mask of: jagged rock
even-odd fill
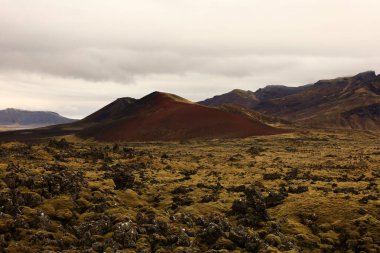
[[[358,201],[362,204],[366,204],[370,201],[368,200],[376,200],[380,199],[376,196],[372,195],[369,195],[365,196]]]
[[[223,234],[221,229],[218,224],[211,222],[200,232],[198,236],[200,237],[200,239],[210,245],[214,244],[219,238]]]
[[[37,206],[41,204],[43,200],[42,196],[35,192],[23,192],[19,194],[22,200],[22,204],[19,205],[23,205],[27,206],[32,207],[32,208]]]
[[[355,195],[359,194],[358,190],[357,190],[353,187],[339,187],[341,188],[336,188],[334,189],[334,193],[342,193],[346,194],[350,193]]]
[[[246,188],[245,193],[245,200],[240,199],[233,202],[232,209],[232,214],[237,214],[240,218],[240,222],[248,226],[257,226],[260,222],[264,221],[264,222],[269,220],[269,215],[266,209],[266,204],[262,195],[256,190],[255,186],[251,185]]]
[[[124,189],[130,188],[132,187],[135,180],[135,178],[133,174],[129,172],[121,170],[114,172],[113,177],[114,178],[112,178],[115,184],[115,189],[119,190]]]
[[[214,248],[217,250],[224,250],[233,251],[236,247],[236,245],[230,240],[226,238],[222,237],[215,242],[215,244]]]
[[[64,171],[60,171],[60,172],[49,174],[43,176],[43,181],[42,183],[44,188],[42,194],[45,198],[50,198],[62,194],[71,194],[76,200],[82,187],[82,186],[87,184],[87,182],[84,178],[83,171],[76,172]]]
[[[121,244],[122,246],[127,248],[136,246],[136,242],[138,238],[138,234],[136,224],[131,221],[126,221],[128,222],[121,222],[116,224],[113,229],[113,239],[117,242]]]
[[[291,171],[288,172],[284,178],[284,180],[293,180],[297,179],[298,173],[298,169],[296,168],[292,168]]]
[[[256,236],[249,233],[245,227],[241,226],[237,227],[232,228],[229,234],[229,239],[233,242],[238,246],[246,249],[247,251],[252,252],[257,252],[257,251],[261,245],[261,240]]]
[[[17,202],[17,194],[15,190],[12,190],[8,189],[10,190],[0,192],[0,211],[8,214],[15,215],[20,212],[19,206]]]
[[[11,189],[15,189],[20,186],[25,185],[27,181],[27,177],[24,173],[20,173],[13,172],[9,173],[2,179],[7,186]]]
[[[184,194],[190,192],[194,190],[192,187],[184,186],[180,186],[176,188],[172,191],[172,194]]]
[[[87,220],[83,221],[80,225],[74,227],[73,229],[77,237],[80,238],[84,239],[85,233],[86,235],[87,232],[89,237],[93,237],[97,235],[103,235],[111,231],[113,223],[109,217],[103,214],[99,214],[92,217]]]
[[[38,212],[34,217],[32,224],[33,227],[40,229],[45,229],[49,226],[50,222],[50,217],[46,214],[43,212]]]
[[[288,195],[286,192],[276,192],[270,191],[267,197],[266,196],[264,200],[266,204],[267,209],[268,208],[274,207],[281,204],[282,204],[284,200],[285,200]]]
[[[259,155],[260,153],[265,151],[265,149],[259,146],[253,146],[251,147],[246,151],[250,154],[254,156]]]
[[[182,246],[189,247],[191,245],[191,241],[189,236],[186,234],[184,229],[181,229],[180,234],[179,232],[178,238],[176,243],[178,246]]]
[[[156,215],[152,212],[151,212],[146,215],[145,215],[140,212],[138,212],[136,218],[136,222],[138,225],[137,229],[139,233],[144,234],[148,233],[149,234],[155,234],[153,233],[161,234],[165,234],[168,228],[168,224],[164,221],[156,219]]]
[[[100,242],[96,242],[92,244],[91,248],[96,252],[100,253],[104,252],[104,244]]]
[[[298,194],[306,192],[309,190],[307,186],[302,186],[294,187],[290,186],[288,189],[288,191],[289,193]]]
[[[282,177],[283,176],[279,173],[267,173],[263,175],[263,179],[266,180],[272,180],[281,179]]]
[[[173,200],[172,207],[173,209],[178,207],[179,206],[189,206],[193,204],[193,200],[190,197],[186,196],[175,196],[171,199]]]
[[[67,142],[65,138],[62,138],[62,139],[58,141],[59,140],[54,139],[50,140],[48,144],[48,147],[52,148],[61,149],[69,149],[72,144],[68,142]]]
[[[244,186],[246,185],[242,185],[238,186],[234,186],[226,189],[228,190],[226,191],[233,192],[244,192],[246,187]]]

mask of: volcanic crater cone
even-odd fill
[[[92,126],[83,128],[85,129],[77,134],[85,138],[92,138],[103,141],[141,141],[164,140],[178,140],[198,138],[237,138],[246,137],[254,135],[263,135],[280,133],[282,131],[259,122],[253,122],[245,117],[217,109],[204,106],[194,103],[175,95],[161,92],[154,92],[144,97],[128,104],[124,103],[123,112],[117,118],[113,117],[109,117],[100,110],[95,114],[102,116],[100,121],[90,121],[95,118],[92,114],[77,124],[91,124]],[[110,110],[109,115],[118,115]],[[110,105],[104,108],[109,109]],[[119,103],[123,100],[118,99]]]

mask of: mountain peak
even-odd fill
[[[157,91],[155,91],[151,93],[142,98],[141,100],[148,101],[156,102],[165,101],[173,101],[187,103],[192,103],[192,102],[186,99],[181,97],[174,94],[163,92]]]
[[[133,103],[136,99],[129,97],[120,97],[122,98],[118,98],[113,102],[116,103]]]
[[[120,115],[122,115],[127,111],[131,104],[133,104],[136,100],[136,99],[129,97],[124,97],[116,99],[116,100],[97,111],[88,116],[80,122],[91,123],[89,122],[94,123],[99,122],[105,119],[114,119],[120,117]]]
[[[53,115],[61,117],[62,116],[58,114],[58,113],[50,111],[34,111],[21,109],[13,108],[7,108],[3,110],[0,110],[0,112],[11,113],[29,113],[33,114],[40,113]]]
[[[254,92],[253,92],[249,90],[235,89],[233,90],[229,93],[240,95],[238,96],[245,97],[253,97],[254,99]]]
[[[375,79],[376,78],[376,74],[375,71],[364,71],[366,72],[362,72],[354,76],[355,79],[362,81],[370,81]]]

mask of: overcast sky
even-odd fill
[[[138,98],[156,90],[175,93],[191,100],[196,101],[237,88],[255,90],[269,84],[280,84],[295,86],[314,82],[320,79],[348,76],[367,70],[380,71],[380,0],[174,0],[64,0],[60,1],[44,0],[0,0],[0,108],[12,107],[33,110],[51,110],[70,117],[81,118],[119,97],[128,96]]]

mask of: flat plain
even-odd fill
[[[2,142],[0,149],[0,252],[349,252],[380,252],[380,140],[378,134],[360,131],[318,131],[314,130],[277,135],[225,140],[166,142],[102,143],[83,141],[71,137],[35,143]]]

